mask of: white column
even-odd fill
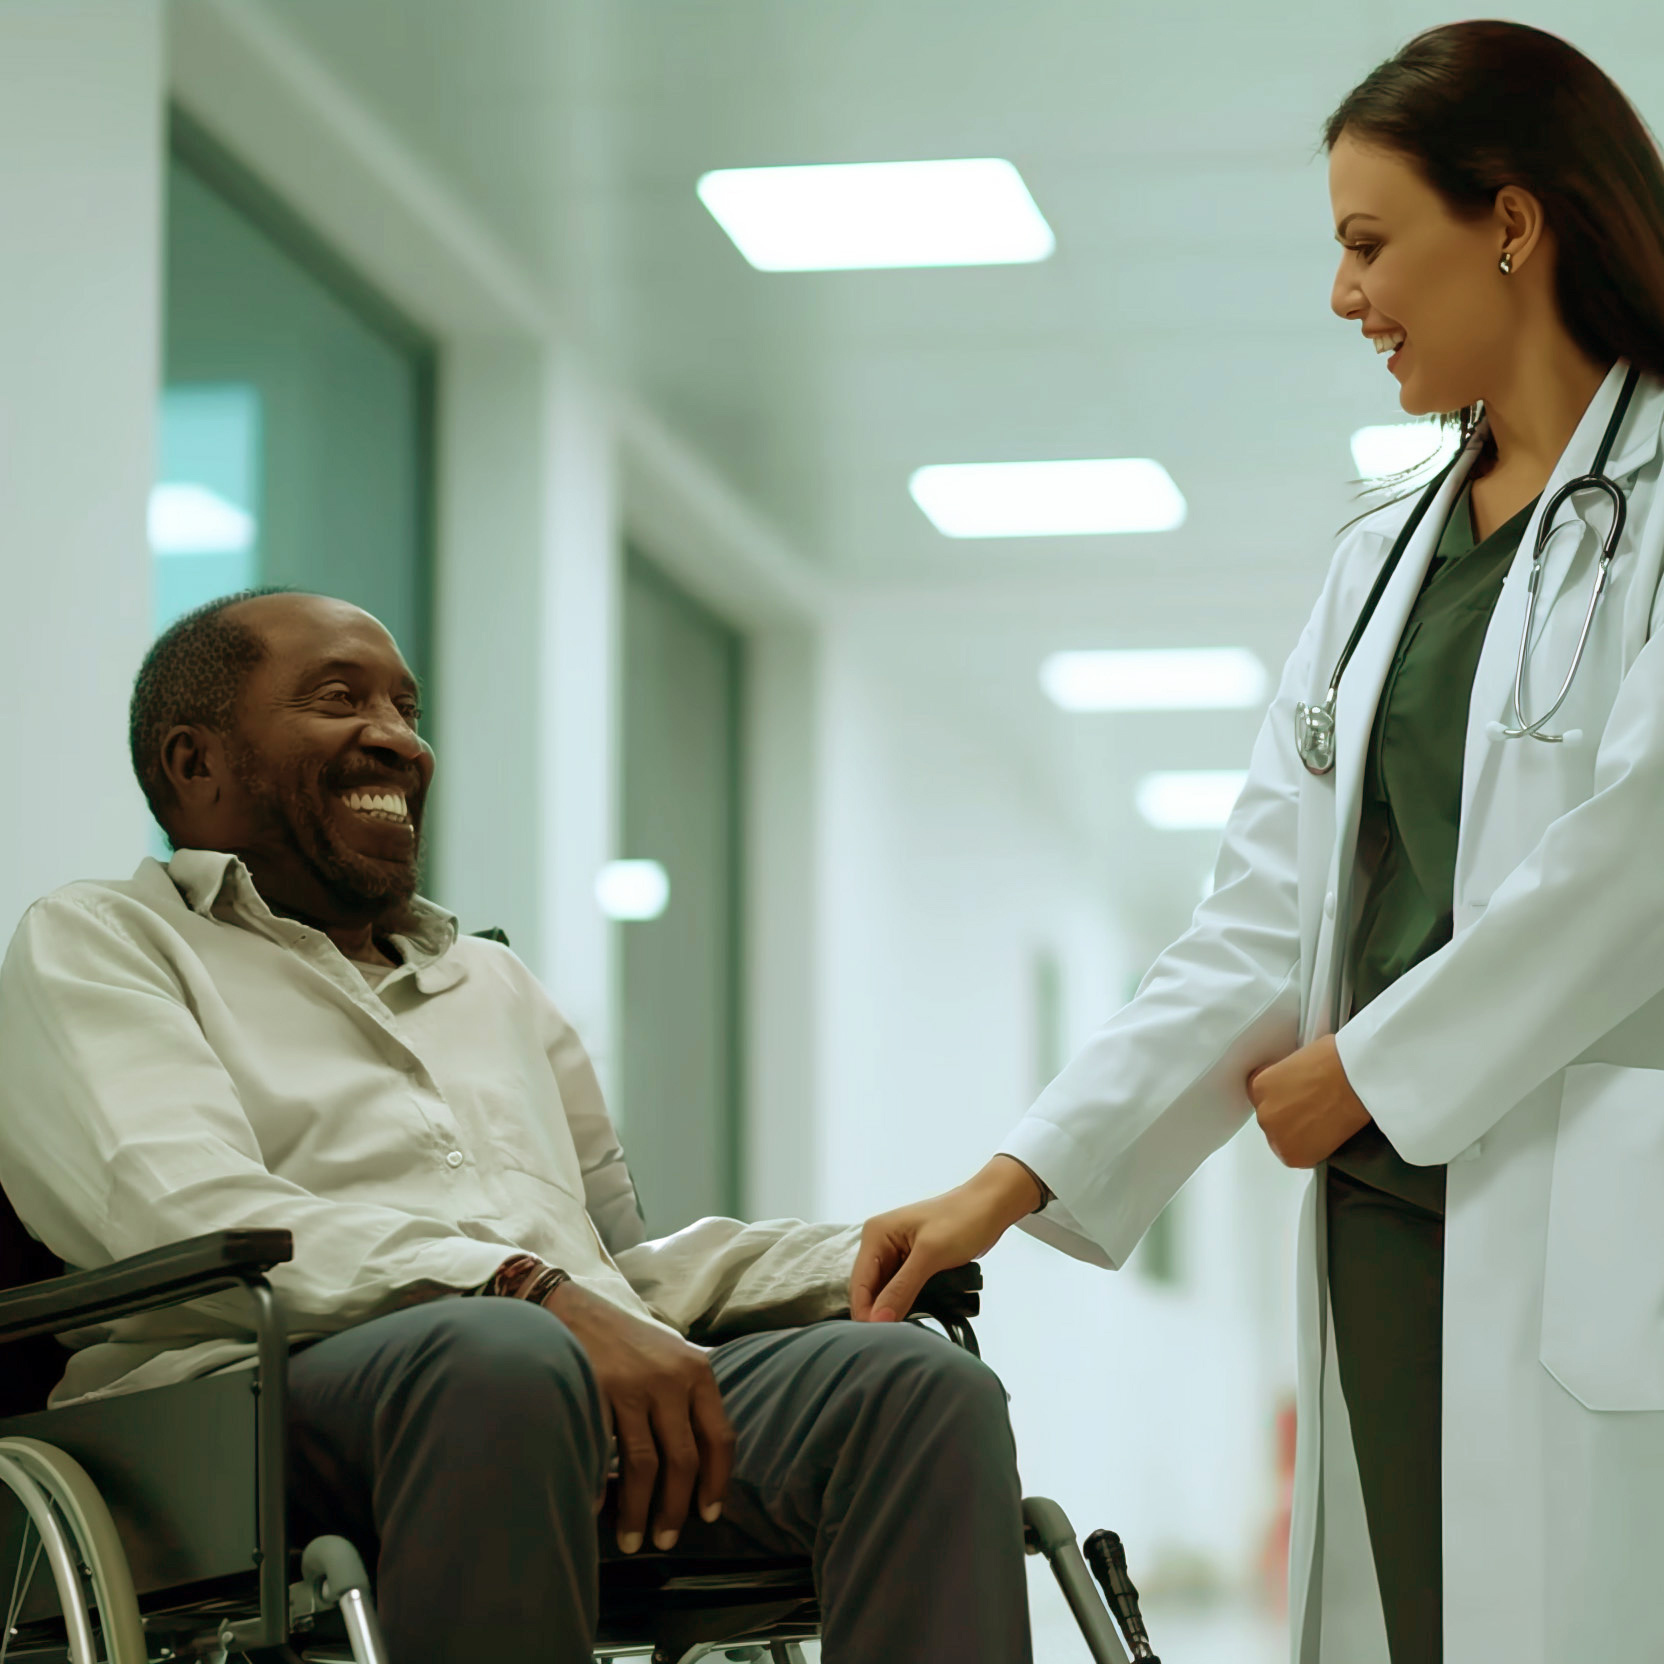
[[[608,1086],[617,1025],[614,925],[600,914],[593,892],[596,872],[615,852],[619,787],[619,533],[612,425],[603,397],[571,355],[532,337],[453,342],[444,361],[436,589],[434,897],[459,914],[464,930],[500,925],[581,1033]]]
[[[541,970],[549,989],[584,1039],[612,1100],[618,1023],[617,926],[601,914],[593,891],[596,874],[616,854],[621,795],[621,526],[615,436],[605,396],[573,354],[554,350],[547,362],[540,685],[543,756],[538,858],[542,875]]]
[[[494,337],[455,343],[444,350],[441,378],[434,614],[433,729],[437,763],[427,822],[434,860],[429,884],[435,899],[457,912],[464,931],[501,927],[526,963],[540,967],[543,957],[539,814],[544,733],[540,717],[540,629],[544,558],[545,383],[540,342]]]
[[[0,847],[0,941],[33,898],[75,877],[128,875],[146,850],[148,821],[126,754],[126,718],[132,680],[150,635],[150,576],[144,515],[153,469],[153,424],[158,382],[164,83],[157,0],[4,0],[0,5],[0,351]]]

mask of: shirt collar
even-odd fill
[[[244,862],[230,853],[187,848],[176,850],[166,868],[168,875],[188,906],[197,914],[269,933],[278,920],[260,895]],[[453,986],[465,972],[451,952],[458,938],[457,916],[423,897],[415,895],[410,902],[405,930],[389,934],[407,964],[412,965],[418,989],[431,994]]]

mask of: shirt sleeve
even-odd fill
[[[638,1195],[591,1059],[578,1034],[538,983],[526,972],[543,1012],[545,1047],[583,1175],[585,1207],[606,1250],[614,1256],[644,1241],[646,1232]]]
[[[657,1320],[706,1345],[756,1330],[796,1326],[847,1312],[847,1290],[860,1235],[857,1227],[776,1220],[748,1223],[724,1217],[706,1217],[669,1236],[649,1240],[627,1163],[588,1053],[573,1028],[537,984],[547,1023],[546,1048],[584,1174],[586,1208],[617,1268]]]
[[[615,1256],[620,1270],[656,1317],[700,1344],[713,1344],[760,1330],[795,1327],[843,1315],[849,1310],[848,1289],[860,1240],[860,1227],[776,1220],[748,1223],[712,1216],[699,1220],[670,1236],[642,1243]]]
[[[295,1258],[268,1273],[293,1333],[330,1333],[406,1304],[462,1291],[490,1277],[504,1258],[503,1246],[470,1240],[442,1221],[381,1206],[325,1199],[270,1171],[231,1078],[209,1044],[164,953],[97,901],[60,894],[34,905],[19,926],[0,972],[0,1166],[19,1216],[52,1251],[74,1268],[92,1268],[213,1230],[281,1227],[294,1233]],[[248,1324],[241,1295],[229,1292],[192,1302],[191,1311],[240,1333]]]
[[[1490,1130],[1504,1114],[1664,991],[1664,867],[1657,832],[1664,795],[1664,641],[1655,635],[1639,652],[1619,688],[1597,751],[1593,795],[1550,824],[1531,853],[1498,886],[1474,924],[1408,972],[1339,1030],[1335,1042],[1349,1081],[1399,1155],[1417,1165],[1449,1162]]]

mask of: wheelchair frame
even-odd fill
[[[130,1600],[143,1658],[165,1660],[246,1655],[257,1664],[300,1664],[297,1659],[387,1664],[367,1577],[356,1550],[338,1536],[315,1539],[301,1556],[300,1579],[292,1584],[286,1513],[286,1384],[288,1345],[283,1311],[265,1273],[292,1257],[292,1236],[284,1230],[217,1231],[96,1270],[42,1277],[55,1264],[25,1232],[0,1190],[0,1307],[0,1511],[0,1565],[19,1546],[41,1496],[90,1493],[110,1524],[105,1537],[123,1561],[114,1584],[80,1565],[105,1600]],[[52,1336],[233,1289],[245,1292],[257,1349],[253,1367],[52,1410],[18,1408],[43,1399],[63,1360]],[[655,1664],[690,1664],[711,1654],[801,1664],[800,1642],[818,1634],[819,1613],[805,1564],[700,1573],[669,1565],[657,1593],[690,1593],[689,1613],[730,1614],[739,1627],[722,1640],[694,1634],[693,1618],[683,1644],[611,1635],[604,1605],[597,1659],[651,1658]],[[1046,1555],[1097,1664],[1128,1661],[1063,1511],[1045,1498],[1027,1498],[1024,1503],[1026,1548]],[[204,1440],[215,1454],[244,1458],[216,1485],[211,1518],[188,1520],[166,1507],[167,1479],[189,1442],[199,1463]],[[65,1616],[65,1639],[9,1644],[45,1618],[38,1600],[11,1615],[0,1639],[3,1664],[96,1664],[89,1637]],[[981,1269],[973,1265],[935,1278],[919,1306],[955,1343],[977,1352],[969,1319],[977,1311]],[[1093,1563],[1137,1657],[1157,1663],[1142,1632],[1095,1558]],[[701,1608],[697,1596],[733,1594],[733,1603]],[[10,1496],[22,1503],[8,1532],[4,1503]],[[122,1615],[99,1611],[107,1629]],[[125,1580],[127,1597],[105,1594]]]

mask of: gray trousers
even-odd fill
[[[567,1329],[543,1308],[503,1299],[445,1299],[376,1319],[300,1350],[290,1361],[290,1519],[295,1542],[331,1530],[356,1541],[371,1569],[392,1664],[576,1664],[589,1658],[598,1605],[598,1557],[615,1554],[610,1519],[596,1519],[608,1455],[602,1408],[587,1358]],[[833,1322],[739,1339],[714,1349],[711,1362],[738,1442],[723,1518],[710,1526],[692,1514],[671,1556],[811,1558],[824,1616],[823,1655],[828,1664],[1023,1664],[1031,1659],[1018,1474],[1004,1395],[995,1374],[968,1354],[915,1325]]]

